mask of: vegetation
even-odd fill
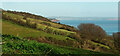
[[[114,40],[114,44],[117,50],[119,50],[120,53],[120,32],[116,32],[118,33],[113,33]]]
[[[14,23],[10,21],[7,21],[3,19],[2,24],[2,29],[3,27],[2,31],[3,29],[2,33],[4,34],[8,34],[16,36],[18,36],[30,39],[36,40],[40,42],[47,42],[55,44],[65,45],[70,44],[67,46],[71,45],[69,46],[74,45],[78,45],[76,44],[78,42],[73,39],[72,38],[60,35],[56,35],[48,33],[34,29],[26,27],[21,26]],[[75,42],[77,42],[75,43],[68,43],[68,41]],[[14,31],[12,30],[10,29],[14,29]],[[70,40],[65,40],[68,39]]]
[[[93,36],[94,37],[106,37],[106,32],[99,26],[92,24],[80,24],[78,27],[81,33],[82,33]],[[93,37],[93,39],[94,39],[94,38]]]
[[[68,25],[56,23],[51,21],[48,19],[44,17],[36,15],[30,13],[22,12],[10,11],[9,10],[7,11],[2,10],[4,11],[2,12],[6,12],[11,13],[15,15],[18,15],[23,17],[23,19],[26,18],[30,18],[30,20],[37,22],[46,22],[47,20],[47,23],[51,24],[52,27],[58,28],[63,27],[69,29],[70,31],[74,31],[77,30],[73,27]],[[11,14],[11,16],[12,16],[12,15]]]
[[[96,25],[92,24],[82,24],[78,26],[78,30],[75,28],[71,26],[66,25],[53,22],[52,22],[48,19],[44,17],[28,13],[24,12],[8,11],[4,11],[3,9],[2,15],[3,13],[2,22],[3,44],[4,50],[3,48],[3,53],[5,54],[9,53],[20,54],[31,54],[29,53],[36,54],[52,55],[55,54],[64,54],[68,55],[73,54],[105,54],[110,53],[115,54],[119,54],[119,52],[116,47],[114,46],[118,46],[118,42],[119,43],[117,39],[113,39],[112,36],[107,35],[105,31],[100,27]],[[100,52],[105,52],[103,53],[98,53]],[[94,51],[98,51],[99,52],[94,52]],[[92,51],[87,51],[90,50]],[[14,37],[15,36],[17,37]],[[110,41],[107,41],[108,40]],[[84,50],[85,49],[87,50]]]
[[[74,54],[79,54],[77,55],[82,54],[105,54],[103,53],[95,52],[81,49],[69,47],[65,47],[52,45],[43,43],[40,43],[36,41],[32,40],[31,41],[18,37],[16,37],[12,35],[2,35],[3,43],[2,48],[3,46],[3,54],[40,54],[49,55],[53,56],[51,55],[63,54],[67,55]]]
[[[99,42],[103,42],[104,39],[108,38],[106,33],[100,26],[93,24],[81,24],[78,26],[79,32],[80,32],[82,36],[81,37],[85,39],[88,39]],[[111,38],[111,37],[110,36],[110,38]]]
[[[94,46],[99,46],[100,47],[98,51],[102,50],[103,53],[106,49],[111,49],[111,51],[110,50],[108,52],[110,51],[110,52],[119,53],[118,49],[116,52],[115,49],[116,47],[114,46],[114,41],[112,36],[108,36],[105,31],[101,27],[93,24],[81,24],[78,26],[78,29],[79,29],[78,33],[82,34],[80,35],[82,39],[84,39],[85,40],[85,43],[84,44],[86,44],[85,46],[88,48],[90,47],[92,50],[96,50],[96,48],[99,48]],[[87,47],[86,45],[91,45]],[[101,48],[103,48],[103,50]],[[109,40],[109,41],[108,41]],[[87,43],[87,44],[86,43]],[[92,46],[92,47],[91,47]]]
[[[68,36],[70,33],[76,33],[71,31],[68,31],[63,29],[54,28],[54,27],[50,26],[50,23],[43,21],[41,22],[41,20],[38,20],[38,22],[36,21],[36,19],[28,18],[25,21],[22,16],[16,15],[11,13],[3,12],[3,19],[9,20],[21,25],[27,26],[32,28],[35,28],[39,30],[45,31],[44,32],[52,33],[57,35],[65,35]],[[13,15],[14,15],[14,16]],[[44,22],[44,23],[43,23]],[[41,23],[41,24],[40,23]],[[47,26],[46,26],[47,25]]]

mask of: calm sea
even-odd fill
[[[82,23],[92,23],[100,26],[105,30],[107,34],[112,35],[112,33],[117,32],[118,32],[118,20],[114,18],[101,18],[103,19],[97,18],[99,19],[95,18],[90,19],[86,18],[81,19],[83,18],[77,19],[76,17],[76,19],[62,18],[57,18],[59,19],[61,24],[65,24],[76,27],[76,29],[78,25]]]

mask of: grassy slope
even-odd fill
[[[14,23],[9,21],[3,20],[3,28],[2,26],[3,30],[3,32],[2,30],[3,34],[8,34],[16,36],[25,37],[39,38],[42,37],[51,37],[57,40],[66,40],[67,38],[74,41],[77,41],[73,39],[62,35],[56,35],[48,33],[46,33],[42,31],[37,30],[30,28],[18,25]],[[54,24],[55,23],[47,22],[50,23],[52,25],[53,29],[57,29],[57,30],[64,31],[72,33],[71,31],[64,30],[62,29],[58,29],[58,28],[62,26],[60,25]],[[9,13],[6,15],[12,16],[12,18],[24,18],[21,16]],[[35,22],[37,21],[38,23],[45,22],[45,21],[38,20],[34,19],[31,18],[32,21]],[[95,45],[98,44],[103,47],[105,46],[98,43],[95,43],[91,42]],[[108,45],[107,47],[106,45],[105,47],[109,49]],[[41,25],[44,26],[46,25]],[[58,27],[55,26],[57,25]],[[28,19],[30,19],[29,17]]]
[[[58,40],[66,40],[66,38],[72,39],[70,38],[65,36],[59,35],[55,35],[48,33],[46,33],[42,31],[37,30],[30,28],[18,25],[9,21],[3,20],[2,23],[2,33],[4,34],[8,34],[16,36],[25,37],[34,37],[32,38],[41,37],[52,37]]]
[[[16,39],[18,38],[16,37],[17,38],[13,40],[8,38],[8,36],[5,40],[3,37],[3,44],[4,42],[3,48],[4,46],[3,51],[3,52],[7,53],[11,52],[12,53],[17,53],[16,51],[18,51],[18,53],[22,53],[26,54],[24,53],[32,53],[32,51],[30,52],[30,50],[22,50],[24,51],[18,49],[23,48],[21,47],[16,47],[24,43],[24,44],[28,44],[24,46],[28,46],[36,49],[36,52],[34,53],[38,53],[45,54],[52,49],[54,49],[50,52],[56,52],[56,55],[58,51],[58,54],[69,54],[67,53],[76,54],[93,54],[98,53],[96,54],[101,54],[101,53],[90,51],[85,50],[76,48],[68,47],[56,46],[48,44],[43,43],[39,43],[35,41],[31,40],[30,41],[26,40],[26,41]],[[45,36],[49,36],[54,37],[60,40],[65,40],[65,37],[63,36],[57,35],[53,35],[40,31],[25,27],[21,26],[20,26],[9,21],[4,20],[2,21],[3,27],[2,26],[3,30],[3,34],[7,34],[23,37],[34,37]],[[44,49],[41,51],[37,51],[38,49],[39,48]],[[6,45],[8,45],[8,44],[12,45],[12,48]],[[48,48],[48,49],[45,53],[44,51]],[[34,46],[35,47],[32,46],[33,44]]]
[[[66,40],[68,38],[75,41],[74,39],[68,37],[62,36],[62,35],[53,35],[53,34],[46,33],[42,31],[36,30],[35,29],[29,28],[28,27],[21,26],[14,23],[12,22],[4,20],[2,21],[2,29],[3,31],[2,32],[3,34],[10,34],[10,35],[14,35],[14,36],[20,36],[20,37],[32,37],[32,38],[39,38],[39,37],[52,37],[52,38],[55,38],[56,40]],[[97,43],[92,42],[95,45],[99,44],[101,46],[102,45],[104,47],[105,46],[106,48],[111,49],[107,46]],[[12,29],[14,29],[12,30]],[[91,41],[90,41],[91,42]]]
[[[60,35],[56,35],[48,33],[46,33],[42,31],[37,30],[30,28],[22,26],[21,26],[10,21],[4,20],[2,22],[2,33],[4,34],[8,34],[16,36],[25,37],[39,38],[42,37],[51,37],[57,40],[66,40],[67,38],[72,40],[75,41],[77,41],[73,39],[65,36]],[[95,46],[97,44],[95,44],[92,42]],[[101,44],[97,43],[98,44],[100,45]],[[110,48],[108,47],[107,47],[108,49]],[[104,45],[103,46],[104,48]],[[105,47],[106,49],[106,46]]]
[[[64,26],[61,26],[63,25],[53,23],[51,22],[44,21],[36,19],[30,18],[26,18],[32,22],[30,23],[38,23],[39,25],[36,27],[39,28],[45,29],[47,27],[53,29],[54,31],[63,32],[67,33],[69,35],[71,33],[75,33],[75,32],[64,30],[66,29],[58,29]],[[6,12],[2,13],[16,20],[17,19],[22,19],[25,23],[27,21],[21,18],[23,18],[23,16],[18,15]],[[39,24],[42,22],[45,22],[50,24],[52,26],[46,26],[48,25]],[[41,28],[41,26],[42,26],[42,27]]]
[[[4,42],[3,47],[3,53],[7,53],[8,54],[13,53],[18,54],[16,53],[23,54],[31,54],[29,53],[36,54],[49,54],[53,55],[58,54],[78,54],[76,55],[81,54],[105,54],[103,53],[95,52],[82,49],[78,48],[67,47],[57,46],[44,43],[41,43],[31,40],[30,41],[19,37],[15,37],[10,35],[3,35],[2,39],[3,37],[3,44]]]

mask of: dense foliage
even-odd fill
[[[120,32],[116,32],[118,33],[113,33],[114,43],[115,46],[117,50],[119,50],[120,53]]]
[[[89,39],[99,41],[97,40],[101,40],[104,39],[107,35],[105,31],[99,26],[94,24],[80,24],[78,27],[78,28],[80,32],[80,33],[85,34],[86,34],[88,38],[89,35]]]
[[[88,55],[93,54],[105,54],[103,53],[95,52],[81,49],[69,47],[56,46],[48,44],[42,43],[40,43],[36,41],[32,40],[28,40],[18,37],[17,37],[10,35],[2,35],[3,43],[2,48],[3,46],[2,51],[3,49],[3,54],[37,54],[48,55],[52,55],[50,56],[55,55],[59,55],[60,54],[67,55],[74,54],[78,55],[83,54],[90,54]]]

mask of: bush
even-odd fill
[[[68,27],[64,27],[66,26],[58,28],[60,29],[64,29],[69,31],[73,31]]]
[[[118,49],[120,52],[120,32],[116,33],[113,33],[114,43],[114,44],[117,50]]]
[[[51,24],[46,22],[45,22],[40,23],[48,26],[51,26]]]
[[[106,37],[106,33],[100,26],[93,24],[80,24],[78,27],[78,28],[80,32],[81,33],[89,36],[86,37],[90,37],[90,35],[92,39],[97,39],[98,39],[98,36],[100,40],[102,37]],[[94,38],[92,38],[92,37],[93,37]],[[96,38],[96,37],[97,37],[97,38]]]
[[[26,16],[22,19],[26,20],[27,18],[27,16]]]

